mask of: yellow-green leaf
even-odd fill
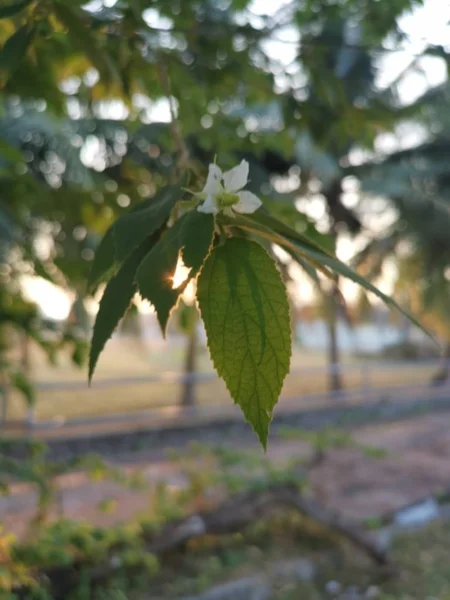
[[[289,370],[291,351],[291,341],[289,305],[284,284],[273,260],[258,243],[234,237],[216,248],[209,256],[198,279],[197,299],[206,330],[211,357],[218,373],[224,380],[233,399],[239,406],[257,434],[263,446],[266,447],[269,428],[274,407],[278,400],[285,377]]]

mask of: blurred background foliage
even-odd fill
[[[340,235],[355,240],[355,265],[375,280],[393,256],[398,265],[398,289],[414,290],[418,312],[426,312],[440,338],[450,341],[448,301],[450,238],[448,155],[449,151],[448,82],[426,89],[409,100],[401,90],[407,76],[423,72],[423,60],[431,57],[449,65],[448,47],[425,43],[388,85],[379,82],[389,55],[408,47],[408,38],[398,23],[400,17],[423,2],[411,0],[309,0],[281,2],[267,11],[246,0],[209,0],[201,2],[125,0],[81,2],[77,0],[7,0],[0,8],[0,310],[2,327],[19,325],[9,312],[23,303],[20,280],[24,274],[41,276],[71,291],[75,299],[71,323],[81,324],[87,273],[100,237],[115,218],[129,206],[151,196],[175,175],[180,161],[191,170],[190,188],[203,178],[207,164],[217,155],[225,168],[245,157],[251,164],[250,186],[276,215],[322,242],[337,246]],[[399,130],[412,132],[413,144],[380,150],[379,137]],[[344,307],[339,290],[324,290],[330,301],[330,337],[336,314]],[[64,334],[80,359],[80,326]],[[308,206],[319,197],[325,210],[316,220],[309,215]],[[376,215],[388,216],[389,226],[376,227]],[[350,188],[354,200],[350,203],[343,198]],[[336,347],[329,360],[338,361]],[[31,334],[33,319],[24,327]]]

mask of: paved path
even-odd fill
[[[438,489],[450,487],[450,413],[440,413],[397,422],[358,429],[353,436],[359,442],[380,447],[388,451],[388,457],[381,459],[372,459],[355,450],[345,449],[332,452],[323,465],[315,469],[311,476],[312,482],[321,501],[351,518],[362,519],[392,510]],[[69,518],[86,519],[99,525],[107,525],[135,517],[149,508],[149,492],[135,491],[125,489],[110,481],[92,482],[82,473],[72,473],[59,478],[58,483],[64,515]],[[181,472],[178,465],[165,458],[156,460],[144,452],[123,457],[120,465],[130,472],[139,470],[151,487],[160,480],[177,487],[186,486],[186,479]],[[22,534],[33,514],[35,495],[25,485],[15,485],[10,496],[0,499],[0,516],[6,530]],[[269,458],[279,464],[295,456],[307,456],[309,450],[307,444],[297,441],[280,441],[271,443],[268,453]],[[112,498],[116,502],[116,511],[107,514],[98,508],[101,503]],[[256,445],[246,445],[256,449]]]

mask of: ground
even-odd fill
[[[450,522],[435,523],[422,530],[402,534],[395,539],[391,554],[395,564],[395,573],[377,568],[361,553],[302,517],[285,511],[267,522],[256,522],[243,533],[223,538],[210,538],[190,544],[188,552],[177,555],[166,562],[152,583],[152,593],[124,595],[130,600],[171,599],[196,595],[218,584],[267,575],[279,564],[304,561],[314,565],[315,577],[303,583],[283,577],[275,580],[273,600],[374,600],[450,600],[450,570],[447,563],[450,550]],[[324,463],[312,470],[311,482],[320,502],[366,528],[382,516],[424,496],[450,487],[450,415],[445,413],[424,415],[396,423],[362,427],[354,432],[354,438],[361,446],[383,448],[387,455],[377,458],[358,449],[344,448],[330,451]],[[52,517],[64,516],[73,519],[106,526],[121,522],[136,521],[150,514],[149,490],[156,490],[158,482],[164,482],[169,489],[182,489],[186,484],[186,470],[170,453],[166,458],[143,451],[121,457],[120,464],[128,473],[141,472],[150,488],[145,490],[130,490],[110,481],[91,481],[83,473],[73,473],[59,477],[60,502]],[[0,500],[0,515],[5,529],[22,536],[34,513],[35,498],[24,485],[15,485],[10,496]],[[267,459],[279,467],[294,457],[307,457],[311,451],[307,442],[287,437],[271,442]],[[236,450],[262,452],[255,444],[233,440],[228,447]],[[202,457],[190,460],[190,473],[201,478],[203,468]]]
[[[379,447],[388,452],[384,458],[374,458],[352,449],[332,450],[323,465],[312,471],[311,479],[321,502],[351,519],[361,521],[378,516],[422,497],[427,494],[450,486],[450,413],[423,416],[396,423],[365,427],[357,430],[354,435],[355,439],[364,444]],[[64,515],[70,518],[82,519],[104,525],[132,518],[148,509],[148,491],[135,491],[126,489],[110,481],[92,482],[84,474],[75,473],[62,476],[59,480]],[[144,451],[123,457],[120,464],[130,472],[139,471],[150,485],[162,480],[173,486],[185,486],[185,478],[178,464],[169,459],[156,458]],[[32,516],[35,499],[23,485],[16,485],[13,490],[13,494],[0,500],[0,515],[6,529],[21,533]],[[310,447],[304,442],[296,440],[271,442],[268,452],[268,458],[279,466],[293,457],[307,455]],[[114,500],[115,511],[105,513],[101,508],[107,500]],[[233,439],[232,445],[235,450],[239,442]],[[256,445],[250,447],[258,452],[263,452]],[[242,449],[249,448],[247,444]]]

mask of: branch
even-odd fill
[[[218,536],[240,532],[252,523],[273,513],[281,508],[297,511],[345,538],[365,553],[380,566],[389,565],[389,559],[385,550],[380,548],[370,536],[345,519],[328,511],[313,500],[304,498],[293,484],[279,484],[262,491],[245,491],[237,494],[213,508],[170,523],[155,536],[144,534],[144,542],[148,552],[160,557],[184,548],[188,542],[207,535]],[[57,567],[46,570],[40,574],[51,583],[53,596],[56,600],[63,599],[71,592],[80,572],[85,564],[80,561],[69,566]],[[112,550],[107,562],[101,565],[88,565],[90,581],[97,584],[108,579],[117,568],[117,558]]]
[[[314,501],[304,498],[294,486],[289,484],[275,485],[262,492],[254,491],[240,493],[232,497],[213,509],[206,511],[171,524],[164,528],[159,535],[148,543],[149,551],[156,554],[163,554],[177,549],[185,545],[189,541],[205,535],[221,535],[233,533],[240,531],[252,522],[268,515],[281,507],[293,509],[334,531],[340,534],[366,553],[376,562],[382,566],[389,562],[385,551],[379,548],[369,536],[341,517],[329,512]]]

